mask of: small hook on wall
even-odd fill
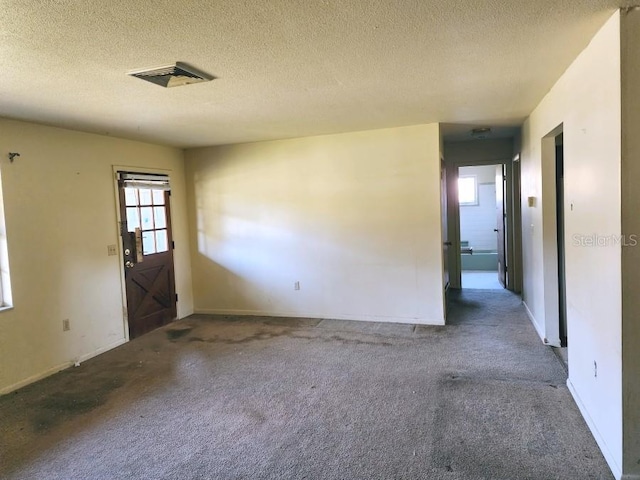
[[[8,155],[8,157],[11,163],[13,163],[13,162],[16,157],[20,157],[20,153],[16,152],[9,152]]]

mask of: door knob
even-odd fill
[[[125,262],[125,267],[128,268],[132,268],[134,267],[134,263],[130,260]]]

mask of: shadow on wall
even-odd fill
[[[211,282],[195,282],[193,287],[196,297],[214,298],[216,302],[205,305],[204,308],[197,308],[196,311],[200,313],[221,313],[252,314],[260,311],[260,304],[254,301],[261,294],[252,282],[240,273],[235,273],[201,252],[198,256],[199,267],[206,276],[216,280]],[[243,268],[250,268],[251,263],[250,259],[237,260],[242,265],[236,266],[239,270]]]
[[[399,163],[391,176],[384,172],[349,172],[350,165],[341,165],[344,175],[337,173],[335,161],[299,163],[294,155],[268,162],[253,160],[237,168],[230,161],[201,162],[193,175],[196,234],[200,261],[194,268],[194,293],[199,302],[198,311],[270,313],[307,316],[331,314],[385,316],[411,319],[419,316],[417,300],[404,301],[415,292],[419,268],[428,256],[424,250],[425,225],[415,221],[416,210],[407,207],[420,208],[425,202],[423,191],[404,187],[407,178],[416,178],[415,165]],[[300,151],[300,158],[306,158],[313,153]]]

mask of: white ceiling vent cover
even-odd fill
[[[216,78],[191,66],[181,62],[177,62],[173,65],[163,66],[150,69],[137,70],[128,72],[127,74],[167,88],[210,81]]]

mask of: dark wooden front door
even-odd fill
[[[127,183],[121,178],[119,182],[121,225],[126,292],[128,325],[130,338],[134,338],[170,322],[177,317],[173,257],[173,244],[171,232],[170,201],[170,193],[165,186],[155,185],[151,181],[148,186],[143,183]]]

